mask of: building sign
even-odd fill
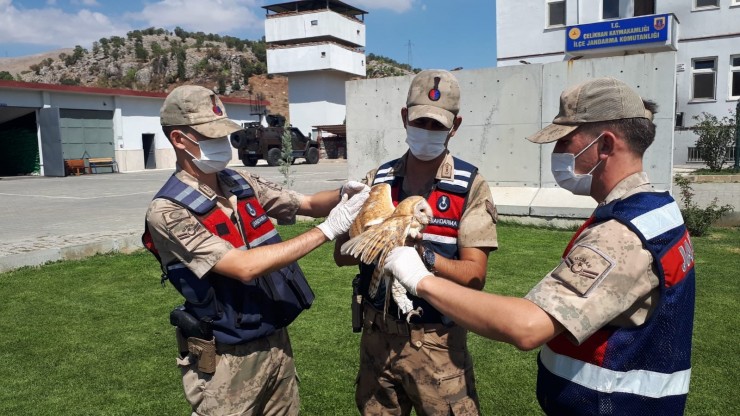
[[[615,20],[572,26],[568,26],[566,32],[566,52],[570,54],[580,53],[579,54],[599,52],[600,49],[609,48],[624,50],[637,47],[663,46],[671,42],[670,29],[671,14],[662,14]]]

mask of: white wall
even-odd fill
[[[674,97],[675,52],[552,63],[541,65],[526,65],[455,72],[460,84],[462,126],[448,146],[453,154],[477,166],[490,185],[500,213],[512,215],[532,215],[542,217],[587,217],[596,204],[589,197],[577,197],[557,187],[550,171],[550,155],[553,145],[534,145],[524,138],[550,123],[558,112],[560,92],[566,87],[592,77],[611,76],[624,80],[646,98],[654,100],[663,108],[672,108]],[[412,76],[378,79],[347,81],[347,138],[349,179],[361,178],[369,170],[388,160],[401,156],[407,149],[400,111],[403,106]],[[658,189],[670,189],[673,148],[673,111],[656,113],[655,122],[658,127],[658,134],[654,143],[645,155],[645,169]]]
[[[346,114],[345,97],[345,83],[348,77],[340,73],[328,71],[309,73],[291,74],[289,78],[289,99],[290,123],[298,128],[306,135],[313,130],[311,126],[340,124],[344,122]]]
[[[353,51],[332,43],[323,43],[303,46],[296,46],[267,50],[267,56],[268,72],[272,74],[279,73],[289,73],[309,71],[336,70],[357,76],[365,76],[366,70],[364,53]]]
[[[358,46],[365,46],[365,23],[350,19],[333,11],[319,11],[321,12],[296,14],[266,18],[265,23],[265,36],[266,42],[277,42],[329,36],[340,39]],[[316,21],[315,26],[310,22]]]

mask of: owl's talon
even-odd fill
[[[417,309],[412,310],[406,315],[406,319],[407,323],[409,323],[413,316],[421,317],[423,313],[423,309],[420,307],[415,308]]]

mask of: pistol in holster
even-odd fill
[[[352,301],[351,305],[352,321],[352,330],[356,333],[361,332],[363,325],[363,309],[362,305],[363,301],[363,297],[360,290],[360,276],[358,273],[352,282]]]
[[[212,318],[206,317],[199,320],[185,310],[183,306],[179,306],[172,311],[170,315],[170,323],[175,326],[179,351],[182,357],[189,355],[195,358],[197,361],[198,370],[205,373],[214,374],[218,360],[218,356],[216,350],[216,343],[212,327]]]

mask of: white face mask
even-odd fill
[[[558,185],[564,189],[568,190],[576,195],[590,195],[591,185],[593,177],[592,172],[601,164],[601,159],[587,174],[575,174],[575,159],[579,156],[595,143],[602,137],[603,132],[587,146],[577,154],[567,153],[552,153],[551,158],[551,171]]]
[[[201,156],[197,158],[191,153],[186,150],[189,155],[193,157],[192,161],[198,169],[207,174],[215,173],[224,169],[232,159],[232,154],[231,145],[227,137],[206,140],[196,142],[183,133],[184,137],[199,147]]]
[[[418,159],[424,161],[429,161],[434,159],[443,153],[445,149],[445,145],[449,132],[448,130],[440,131],[429,130],[413,127],[408,124],[407,129],[407,137],[406,141],[412,154]]]

